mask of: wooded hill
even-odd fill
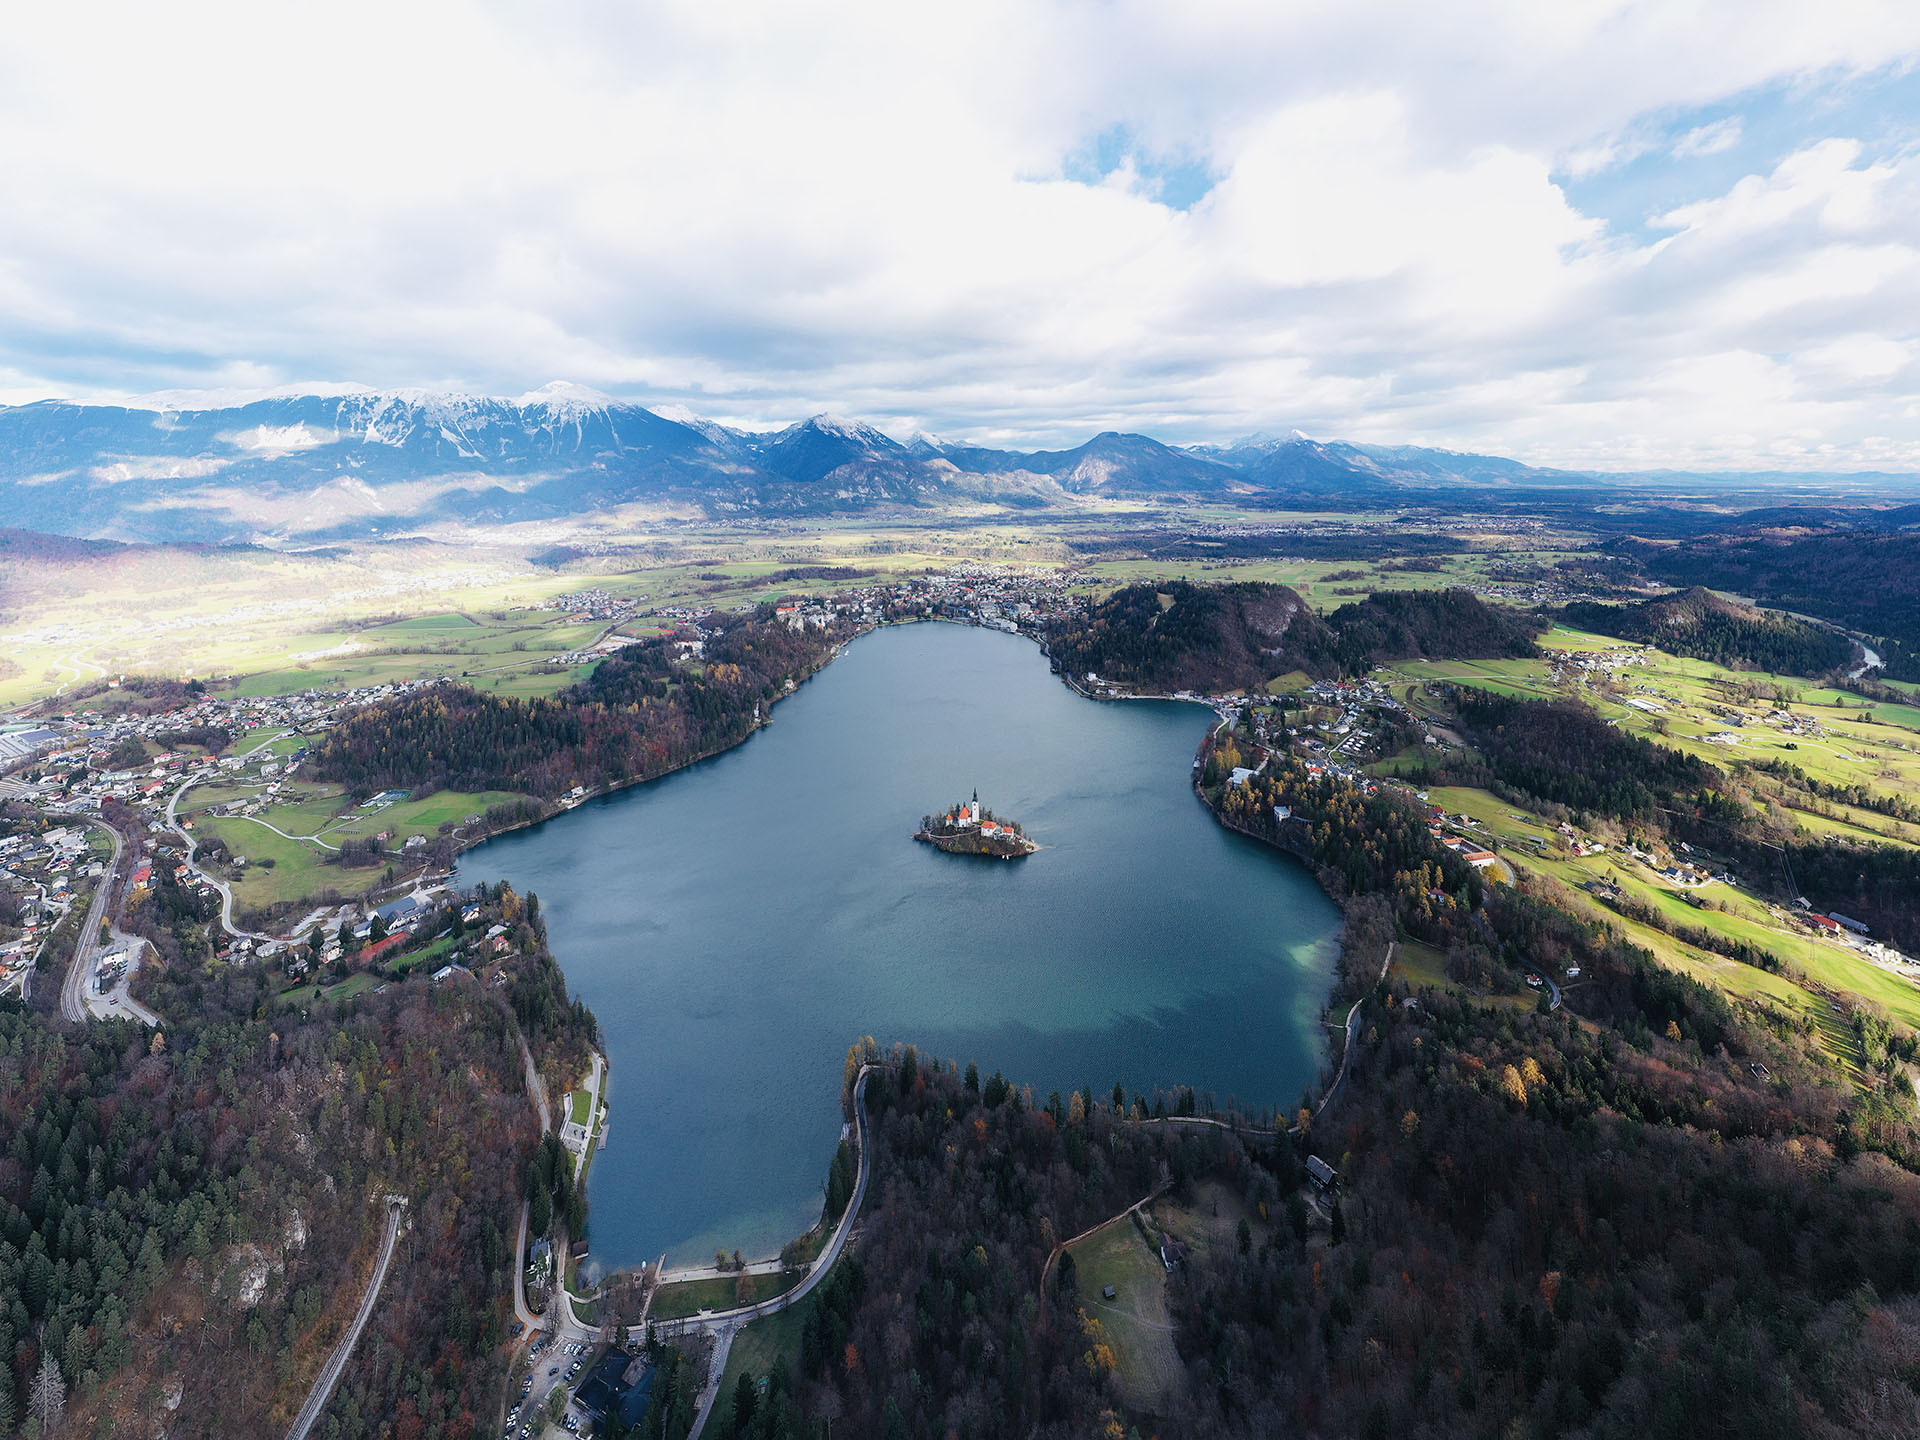
[[[1645,602],[1624,605],[1584,602],[1567,606],[1557,613],[1558,621],[1572,628],[1652,645],[1670,653],[1703,659],[1732,668],[1817,677],[1848,666],[1857,652],[1852,641],[1830,630],[1787,615],[1767,612],[1729,600],[1700,586]]]
[[[1772,533],[1691,540],[1673,545],[1622,541],[1619,547],[1639,560],[1647,571],[1669,583],[1731,591],[1836,622],[1886,641],[1881,648],[1889,678],[1920,681],[1920,532],[1879,533],[1858,529],[1826,533]]]
[[[1125,587],[1083,613],[1059,622],[1047,639],[1054,666],[1078,679],[1091,671],[1106,681],[1150,691],[1206,691],[1257,690],[1276,677],[1299,671],[1315,679],[1362,672],[1374,664],[1418,657],[1462,659],[1531,656],[1543,624],[1521,613],[1490,606],[1464,590],[1381,592],[1320,618],[1289,586],[1256,582],[1204,585],[1178,581]]]
[[[1756,773],[1770,785],[1801,785],[1812,799],[1819,794],[1787,765],[1732,771],[1614,728],[1580,702],[1524,700],[1463,687],[1453,694],[1459,715],[1483,760],[1458,757],[1408,776],[1417,783],[1456,783],[1486,787],[1525,803],[1564,806],[1578,818],[1594,813],[1707,849],[1725,859],[1755,889],[1784,903],[1803,895],[1821,912],[1836,908],[1863,921],[1879,936],[1909,951],[1920,948],[1920,852],[1890,843],[1811,836],[1754,790]]]
[[[520,1011],[542,1068],[567,1070],[585,1049],[560,973],[511,897],[496,892],[486,913],[532,943],[506,996],[466,980],[431,987],[422,977],[347,1001],[290,1007],[278,1001],[264,971],[177,963],[142,970],[142,995],[170,1021],[159,1033],[119,1020],[70,1031],[11,1006],[0,1017],[0,1435],[26,1421],[35,1391],[62,1399],[68,1433],[226,1437],[283,1433],[362,1297],[385,1216],[384,1194],[407,1196],[409,1224],[378,1307],[317,1433],[345,1440],[377,1436],[465,1437],[493,1433],[503,1392],[515,1229],[538,1130],[509,1016]]]
[[[363,796],[389,787],[516,791],[552,800],[578,785],[594,788],[656,777],[744,739],[779,697],[830,659],[846,631],[789,628],[764,606],[751,615],[715,616],[699,663],[678,659],[672,638],[648,639],[602,659],[588,680],[549,700],[500,697],[457,684],[442,684],[358,711],[313,747],[312,766],[317,776],[341,782]]]

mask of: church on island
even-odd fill
[[[976,791],[971,801],[956,805],[941,815],[924,817],[921,829],[914,838],[952,853],[986,854],[1001,858],[1014,858],[1031,853],[1038,848],[1025,835],[1018,823],[996,817],[981,805]]]
[[[1013,827],[989,818],[980,803],[976,792],[972,800],[939,817],[939,827],[949,830],[959,830],[977,827],[981,835],[990,836],[998,834],[1004,829],[1010,834],[1017,833]]]

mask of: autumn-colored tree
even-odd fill
[[[1526,1106],[1528,1099],[1527,1088],[1519,1070],[1514,1066],[1509,1064],[1502,1067],[1499,1082],[1501,1092],[1508,1098],[1520,1106]]]

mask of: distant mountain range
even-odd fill
[[[1224,500],[1251,506],[1400,507],[1527,492],[1573,500],[1597,484],[1595,475],[1535,468],[1503,458],[1412,447],[1379,447],[1316,441],[1299,434],[1182,450],[1139,434],[1103,433],[1070,450],[1021,452],[916,437],[906,445],[862,422],[821,414],[777,432],[741,431],[674,409],[662,413],[558,382],[513,400],[414,390],[275,394],[251,398],[159,397],[115,406],[51,401],[0,409],[0,524],[75,537],[168,542],[315,541],[576,517],[642,501],[711,517],[823,513],[978,504],[1044,508],[1100,499],[1139,501]],[[1597,483],[1631,485],[1634,478],[1609,474]]]

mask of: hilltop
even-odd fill
[[[1589,602],[1570,605],[1560,612],[1562,622],[1577,629],[1655,645],[1670,652],[1725,664],[1805,676],[1818,676],[1849,664],[1857,649],[1845,636],[1787,615],[1762,611],[1697,586],[1641,603],[1622,605]]]
[[[1920,647],[1913,638],[1920,629],[1920,533],[1880,528],[1905,511],[1855,511],[1853,529],[1772,529],[1708,538],[1686,546],[1627,541],[1619,547],[1665,583],[1690,586],[1714,586],[1843,624],[1892,641],[1885,649],[1886,673],[1891,678],[1920,679]]]

